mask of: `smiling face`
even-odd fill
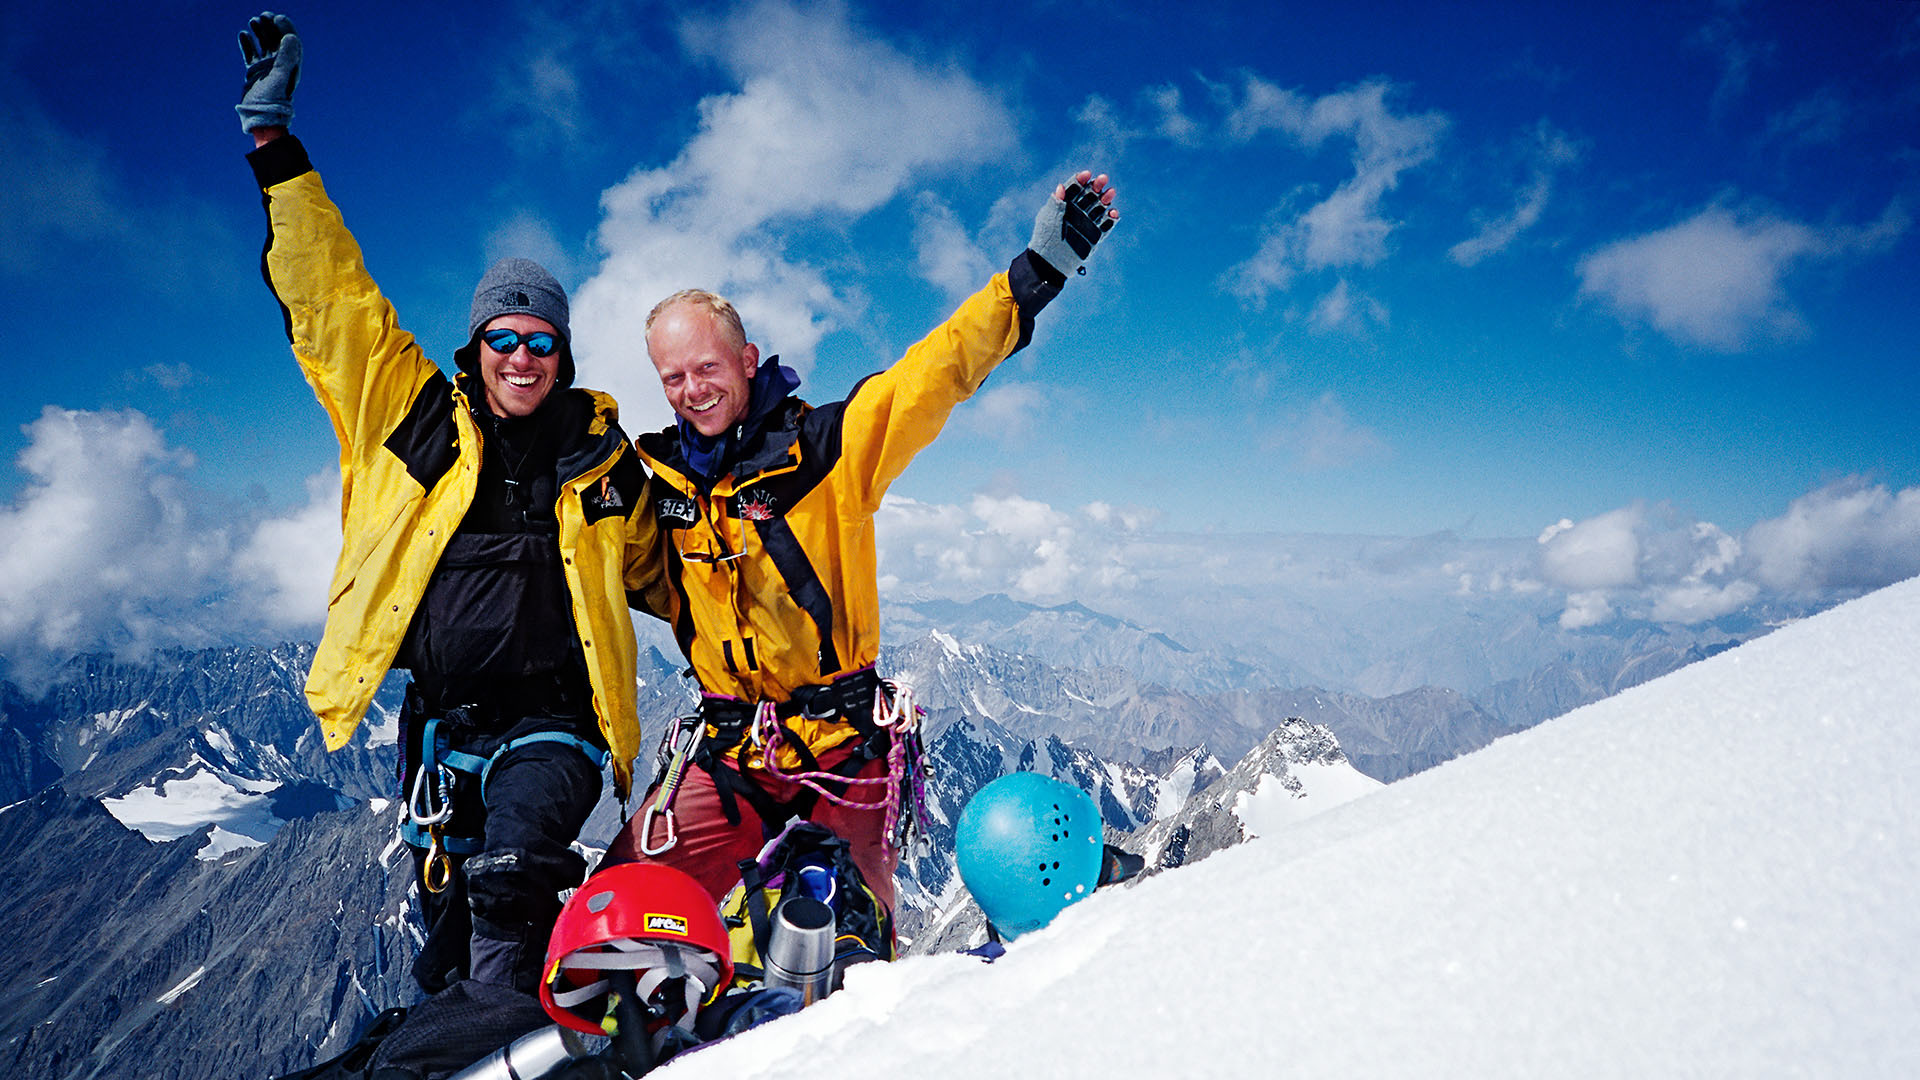
[[[693,303],[676,303],[657,313],[646,339],[649,356],[658,372],[666,399],[675,412],[704,436],[716,436],[745,417],[751,400],[751,381],[758,367],[758,347],[737,339],[715,314]]]
[[[488,406],[496,416],[517,418],[532,415],[555,387],[560,361],[558,350],[544,357],[534,356],[523,340],[509,353],[501,353],[483,342],[478,351],[479,368]],[[555,334],[554,326],[545,320],[526,314],[506,314],[490,320],[481,333],[498,328],[513,330],[523,338],[537,332]]]

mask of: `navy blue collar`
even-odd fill
[[[792,369],[780,364],[777,355],[761,361],[752,381],[749,409],[742,421],[713,436],[703,435],[683,417],[676,418],[682,453],[691,469],[710,486],[733,465],[733,458],[739,447],[763,428],[768,418],[776,413],[780,405],[800,385],[800,379]]]

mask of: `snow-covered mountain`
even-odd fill
[[[1178,868],[1259,835],[1269,835],[1384,785],[1354,769],[1330,730],[1297,717],[1284,720],[1263,742],[1226,773],[1188,799],[1174,814],[1166,815],[1122,841],[1120,846],[1143,856],[1148,873]]]
[[[287,1071],[340,1048],[372,1011],[408,998],[405,967],[413,947],[404,862],[383,860],[391,834],[395,686],[345,754],[322,753],[298,689],[311,648],[166,654],[143,666],[80,657],[45,696],[0,688],[0,869],[9,901],[0,907],[0,933],[23,944],[0,960],[0,1063],[28,1076],[110,1076],[132,1059],[186,1079]],[[972,938],[978,919],[951,872],[951,824],[974,789],[1012,767],[1051,772],[1096,793],[1113,838],[1143,849],[1171,869],[1171,880],[1242,858],[1236,840],[1313,835],[1302,814],[1337,807],[1374,786],[1353,770],[1399,776],[1487,743],[1508,729],[1470,700],[1431,686],[1385,699],[1307,689],[1168,690],[1115,667],[1059,666],[933,631],[882,656],[882,671],[914,681],[930,711],[930,856],[909,860],[901,880],[902,925],[914,953],[953,947]],[[690,700],[671,663],[651,653],[641,674],[643,725],[651,734]],[[587,844],[602,843],[618,819],[610,799],[588,828]],[[1553,770],[1506,779],[1530,792],[1568,783]],[[1239,936],[1249,912],[1269,911],[1264,890],[1230,916]],[[1354,806],[1396,802],[1405,782]],[[1710,759],[1721,749],[1705,741],[1681,750]]]
[[[1920,965],[1920,790],[1909,774],[1920,753],[1920,668],[1911,656],[1920,618],[1920,578],[1864,597],[1192,865],[1089,898],[988,966],[960,955],[920,957],[851,972],[846,989],[808,1011],[676,1061],[662,1075],[673,1080],[810,1077],[829,1047],[838,1073],[943,1080],[999,1075],[1107,1078],[1180,1076],[1557,1077],[1920,1076]]]
[[[994,594],[963,602],[936,599],[882,604],[883,624],[889,641],[912,641],[937,632],[1004,652],[1027,656],[1056,667],[1124,670],[1140,681],[1196,693],[1290,684],[1300,681],[1298,673],[1273,666],[1258,667],[1216,652],[1193,649],[1169,636],[1073,602],[1054,606],[1041,606]]]
[[[961,640],[936,629],[923,638],[882,650],[880,669],[915,685],[929,714],[930,731],[937,732],[959,715],[990,719],[1018,737],[1037,740],[1053,737],[1111,759],[1144,763],[1149,752],[1203,746],[1224,760],[1236,760],[1253,750],[1284,717],[1298,716],[1332,730],[1357,769],[1387,782],[1478,748],[1513,729],[1455,691],[1427,686],[1383,699],[1306,687],[1191,693],[1143,682],[1125,670],[1054,667],[1036,658]]]

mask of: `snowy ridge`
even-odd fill
[[[1264,741],[1231,769],[1161,819],[1121,844],[1143,856],[1151,870],[1162,870],[1185,865],[1254,836],[1268,835],[1384,786],[1352,768],[1332,733],[1325,727],[1293,716],[1282,721]]]
[[[1907,775],[1920,753],[1920,667],[1911,659],[1920,608],[1919,579],[1857,600],[1195,864],[1072,907],[1049,929],[1021,938],[998,965],[947,954],[855,969],[845,991],[802,1013],[672,1063],[663,1078],[812,1077],[830,1052],[840,1074],[967,1077],[1356,1076],[1378,1077],[1905,1076],[1920,1074],[1920,966],[1920,788]]]

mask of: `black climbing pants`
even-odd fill
[[[430,995],[465,977],[534,994],[549,937],[561,906],[559,892],[578,886],[585,877],[586,861],[570,847],[599,799],[602,783],[601,770],[578,746],[546,740],[513,747],[492,761],[483,794],[477,776],[455,773],[454,812],[447,834],[481,837],[477,853],[450,856],[453,872],[445,890],[435,893],[417,876],[427,937],[412,969],[416,982]],[[452,749],[484,757],[527,735],[557,730],[603,748],[604,742],[591,715],[584,717],[527,716],[506,727],[441,724]],[[410,714],[402,725],[408,740],[406,760],[409,783],[420,757],[424,719]],[[416,875],[422,871],[428,852],[412,848]]]

